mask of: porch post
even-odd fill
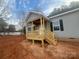
[[[33,31],[33,21],[32,23],[32,33]]]
[[[43,32],[44,24],[44,20],[42,16],[40,20],[41,26],[41,28],[40,32],[42,33]],[[42,47],[44,47],[44,40],[42,38],[41,43],[42,41]],[[41,34],[41,38],[43,35],[44,34]]]
[[[42,40],[42,47],[44,47],[44,40]]]
[[[34,30],[33,25],[33,21],[32,24],[32,33]],[[34,46],[34,38],[32,41],[32,42]]]

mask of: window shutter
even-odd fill
[[[53,24],[54,23],[50,22],[50,26],[52,33],[53,31]]]
[[[61,19],[59,20],[60,24],[60,30],[63,31],[64,31],[63,22],[63,20]]]

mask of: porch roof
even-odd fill
[[[29,12],[26,18],[26,22],[32,22],[32,21],[40,19],[42,16],[45,20],[49,20],[48,17],[46,17],[42,12],[38,12],[33,11]]]

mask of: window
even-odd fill
[[[38,30],[39,28],[39,26],[34,26],[34,30]]]
[[[63,22],[63,20],[61,19],[59,20],[55,20],[53,23],[54,32],[55,31],[60,31],[58,30],[64,31]]]
[[[53,30],[55,31],[59,31],[60,29],[60,24],[58,20],[55,20],[53,23]]]
[[[31,27],[28,27],[28,32],[32,31],[31,30]]]
[[[59,27],[60,26],[54,26],[54,30],[60,30]]]

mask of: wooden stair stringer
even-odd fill
[[[50,44],[56,45],[57,43],[57,41],[54,36],[54,33],[50,31],[47,31],[45,38],[45,41],[49,43]]]

